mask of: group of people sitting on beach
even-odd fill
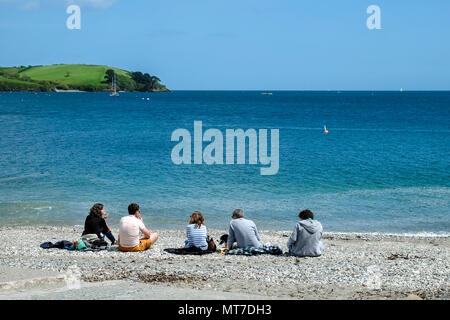
[[[101,239],[107,238],[111,241],[111,245],[118,245],[119,250],[125,252],[134,252],[147,250],[157,241],[159,236],[157,232],[152,232],[145,226],[138,203],[131,203],[128,207],[128,215],[120,219],[118,240],[116,240],[111,229],[106,222],[108,216],[102,203],[95,203],[85,221],[85,226],[82,236],[94,234]],[[297,256],[321,256],[324,250],[324,246],[321,240],[323,229],[321,223],[314,219],[314,214],[307,208],[299,213],[300,220],[295,227],[287,242],[289,254]],[[255,223],[251,220],[244,218],[243,209],[235,209],[232,214],[232,219],[229,225],[228,235],[222,239],[226,244],[225,250],[252,248],[262,248],[263,246]],[[195,210],[190,216],[190,221],[186,228],[185,248],[195,248],[199,250],[215,250],[215,243],[212,247],[213,240],[209,238],[202,213]]]

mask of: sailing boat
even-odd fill
[[[119,97],[119,93],[117,91],[116,79],[116,75],[114,71],[113,77],[112,88],[112,92],[110,94],[111,97]]]
[[[328,131],[325,124],[324,126],[324,134],[328,134]]]

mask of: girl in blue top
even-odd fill
[[[187,248],[194,247],[199,248],[202,250],[207,250],[208,246],[207,241],[207,230],[204,224],[204,218],[201,212],[195,210],[191,215],[189,225],[186,227],[187,239],[185,242],[185,247]]]

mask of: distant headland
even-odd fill
[[[166,86],[160,83],[160,79],[147,73],[143,73],[138,71],[133,72],[113,67],[98,65],[76,64],[56,64],[54,65],[44,66],[40,65],[34,66],[0,67],[0,91],[73,91],[109,91],[114,73],[116,77],[117,90],[124,91],[165,92],[171,91]]]

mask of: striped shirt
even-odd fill
[[[201,225],[201,227],[199,227],[195,224],[190,224],[186,227],[187,239],[186,248],[192,247],[196,247],[205,250],[209,247],[206,241],[207,237],[207,230],[205,225]]]

